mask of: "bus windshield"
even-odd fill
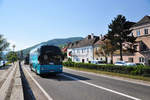
[[[61,65],[62,63],[62,54],[60,49],[55,47],[56,48],[52,47],[51,48],[49,47],[46,48],[48,49],[44,48],[44,50],[41,50],[41,53],[38,59],[40,64],[43,65],[48,65],[52,64],[57,65]]]

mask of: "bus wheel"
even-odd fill
[[[36,74],[38,75],[37,68],[36,70]]]

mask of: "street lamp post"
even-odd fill
[[[15,53],[14,51],[16,46],[15,45],[11,46],[13,47],[13,57]],[[13,58],[13,65],[14,63],[14,56]]]

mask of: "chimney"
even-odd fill
[[[103,35],[101,34],[100,33],[99,39],[102,39]]]
[[[94,37],[94,33],[91,33],[91,39],[95,38]]]
[[[87,39],[91,39],[91,34],[90,36],[89,34]]]

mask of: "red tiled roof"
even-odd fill
[[[99,39],[99,38],[100,37],[96,36],[91,37],[89,34],[87,37],[82,40],[77,41],[73,43],[68,44],[68,48],[80,48],[81,47],[94,45]]]

